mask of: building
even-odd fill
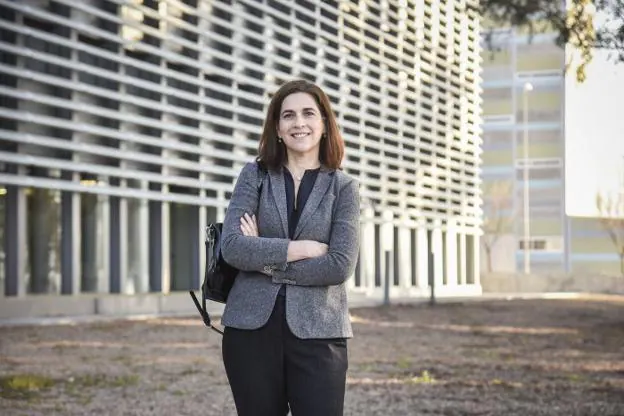
[[[565,76],[566,50],[555,46],[555,33],[535,34],[530,40],[526,30],[507,27],[493,31],[493,49],[483,48],[483,186],[486,223],[483,245],[494,240],[490,265],[485,249],[482,268],[500,272],[524,272],[526,265],[531,273],[620,273],[619,257],[593,210],[578,210],[575,205],[595,207],[595,195],[606,176],[589,185],[582,180],[594,175],[601,175],[599,167],[605,160],[594,155],[591,149],[600,141],[589,132],[583,149],[575,140],[578,124],[572,125],[570,119],[577,119],[597,132],[599,123],[592,124],[587,117],[589,113],[600,113],[599,103],[594,101],[591,106],[579,101],[579,92],[594,88],[588,85],[605,74],[597,72],[588,73],[586,84],[578,87],[573,70]],[[613,137],[607,146],[611,152],[617,151],[618,141]],[[524,196],[526,178],[528,178],[528,211],[525,210]],[[529,227],[525,236],[525,212],[528,212]],[[530,250],[525,266],[525,246]]]
[[[73,294],[126,294],[115,302],[145,294],[183,294],[185,305],[190,304],[184,291],[198,288],[203,270],[203,227],[223,218],[232,186],[241,167],[255,156],[264,112],[273,91],[285,80],[304,77],[322,85],[333,102],[348,147],[344,170],[361,180],[363,245],[358,269],[349,283],[353,295],[378,296],[386,272],[393,274],[392,296],[421,296],[428,291],[428,250],[435,252],[434,274],[440,294],[479,293],[479,260],[480,67],[479,24],[473,13],[464,11],[466,1],[308,1],[304,2],[183,0],[73,1],[34,0],[1,3],[2,96],[0,142],[1,227],[4,237],[2,274],[4,298],[28,298],[30,294],[52,294],[52,310]]]

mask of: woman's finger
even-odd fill
[[[248,221],[243,217],[242,216],[240,221],[241,229],[242,231],[243,229],[245,233],[248,233],[250,231],[250,227]]]
[[[259,235],[258,227],[257,222],[255,215],[252,215],[251,220],[251,226],[254,231],[257,234],[255,235]]]

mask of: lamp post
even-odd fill
[[[524,274],[530,274],[530,257],[531,253],[530,240],[530,212],[529,189],[529,145],[528,122],[528,100],[529,92],[533,90],[533,85],[528,82],[524,84],[523,93],[523,116],[524,120],[523,141],[523,178],[524,182],[523,193],[523,218],[524,242],[523,246],[524,250]]]

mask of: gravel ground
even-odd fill
[[[355,337],[350,342],[350,362],[345,410],[346,415],[581,415],[624,416],[624,298],[591,298],[570,300],[493,300],[473,302],[352,309]],[[220,336],[202,327],[198,317],[86,323],[72,325],[3,327],[0,342],[0,415],[236,415],[220,358]]]

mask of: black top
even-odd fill
[[[284,174],[288,221],[289,237],[292,241],[299,219],[300,215],[307,201],[315,183],[320,168],[305,171],[298,190],[296,204],[295,201],[295,189],[294,180],[290,172],[285,167]]]
[[[283,169],[284,174],[287,209],[288,225],[289,239],[293,239],[296,228],[299,221],[300,215],[305,205],[314,186],[320,168],[308,170],[305,171],[298,190],[297,197],[295,203],[295,186],[293,177],[287,168]],[[282,285],[279,292],[280,295],[285,295],[285,285]]]

